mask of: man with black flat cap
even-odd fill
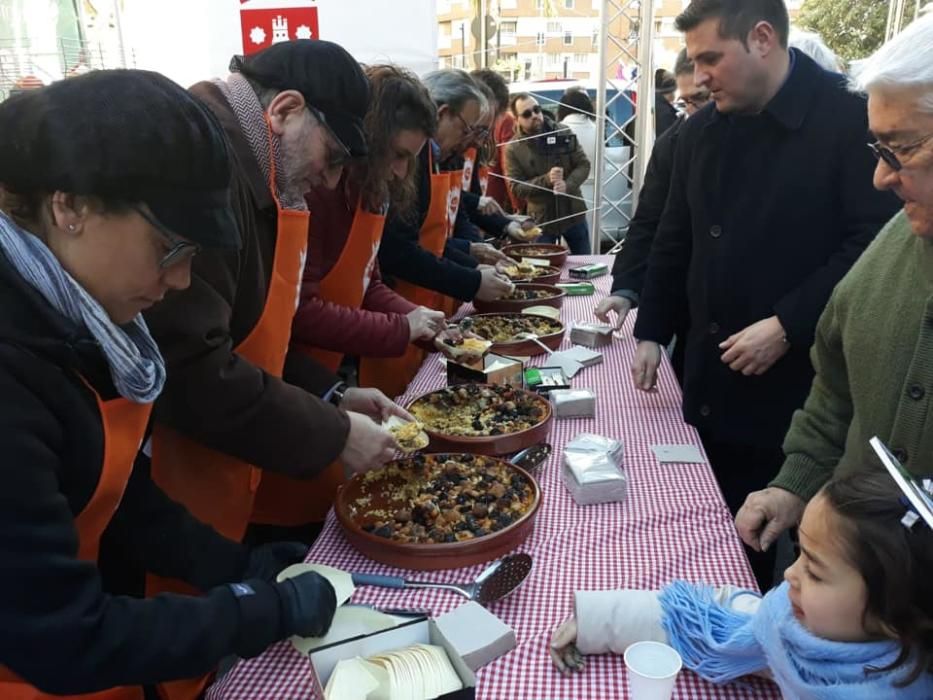
[[[156,424],[151,442],[152,478],[174,499],[184,504],[194,515],[233,540],[243,540],[263,469],[301,478],[313,478],[338,457],[349,471],[364,471],[390,459],[396,446],[390,434],[374,422],[391,413],[406,414],[377,390],[347,389],[326,369],[300,353],[286,357],[306,251],[309,214],[303,195],[313,186],[335,187],[347,160],[367,153],[361,124],[369,103],[369,85],[357,62],[340,46],[326,41],[302,40],[277,44],[253,56],[233,59],[231,75],[225,80],[198,83],[190,89],[219,118],[230,144],[234,169],[231,187],[233,212],[244,244],[240,251],[195,259],[190,288],[174,295],[145,316],[168,364],[168,382],[154,410]],[[198,696],[205,678],[160,687],[162,696],[171,700]],[[147,576],[146,593],[189,590],[177,581]],[[291,563],[298,551],[283,545],[281,567]]]

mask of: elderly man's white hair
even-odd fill
[[[789,34],[788,44],[806,54],[825,70],[836,73],[841,72],[842,66],[837,56],[825,43],[819,34],[801,29],[797,27],[792,27]]]
[[[854,72],[852,83],[854,89],[863,92],[889,89],[915,89],[921,92],[918,101],[918,107],[925,112],[933,113],[933,14],[927,14],[912,23],[903,31],[881,47],[868,59],[860,64]]]

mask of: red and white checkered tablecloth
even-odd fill
[[[636,392],[629,379],[629,364],[634,351],[632,314],[612,345],[604,349],[604,363],[578,372],[572,386],[597,391],[597,418],[555,420],[549,438],[555,452],[537,471],[543,499],[533,533],[520,549],[532,555],[535,565],[526,582],[512,595],[489,609],[514,629],[518,648],[478,671],[477,697],[486,700],[589,700],[627,697],[626,673],[621,656],[591,657],[584,672],[565,678],[553,668],[547,649],[550,632],[572,612],[572,592],[583,589],[656,589],[675,578],[752,587],[755,583],[721,495],[708,464],[658,464],[649,446],[657,444],[700,444],[696,431],[682,421],[680,388],[667,361],[662,365],[657,393]],[[593,432],[624,441],[628,492],[625,502],[582,507],[575,504],[559,478],[563,445],[580,432]],[[257,658],[241,661],[208,691],[207,700],[294,700],[313,697],[310,663],[286,641],[275,645]],[[420,572],[395,569],[366,559],[347,543],[331,511],[323,531],[310,553],[311,560],[351,571],[399,575],[421,581],[470,582],[485,566],[448,571]],[[449,592],[429,590],[395,591],[365,586],[354,594],[352,601],[386,608],[427,609],[436,617],[463,603],[463,598]],[[776,686],[761,679],[747,679],[722,687],[707,683],[688,670],[681,673],[673,696],[679,700],[780,698]],[[565,297],[562,315],[563,322],[591,320],[595,302],[610,291],[611,276],[596,278],[597,296]],[[437,354],[427,359],[400,402],[445,385],[445,375]],[[607,256],[572,257],[567,265],[610,260]],[[537,356],[531,364],[543,365],[546,356]],[[570,348],[568,331],[562,349]]]

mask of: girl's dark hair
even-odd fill
[[[414,74],[398,66],[383,64],[366,66],[364,71],[371,84],[371,101],[363,124],[369,151],[368,156],[351,166],[350,177],[359,186],[365,209],[374,212],[380,212],[390,199],[394,213],[404,218],[410,214],[416,202],[415,168],[410,166],[408,176],[404,180],[392,179],[389,168],[393,159],[392,140],[402,130],[420,131],[428,138],[434,137],[437,127],[437,109],[426,89]]]
[[[930,591],[933,578],[933,531],[921,519],[911,529],[900,523],[907,509],[901,501],[902,492],[887,473],[876,468],[870,472],[863,472],[832,480],[820,492],[840,518],[842,525],[840,535],[847,558],[860,573],[867,586],[867,603],[862,620],[875,619],[884,631],[901,644],[901,652],[889,666],[868,671],[885,672],[907,666],[908,670],[898,686],[908,685],[924,673],[933,671],[933,596]]]
[[[578,87],[567,88],[560,99],[557,111],[557,121],[561,122],[567,115],[578,113],[582,114],[591,120],[595,120],[595,109],[592,101],[585,89]]]

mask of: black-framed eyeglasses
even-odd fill
[[[530,119],[533,115],[542,114],[542,109],[540,105],[535,105],[519,114],[519,117],[525,119]]]
[[[867,145],[877,159],[884,161],[893,171],[900,171],[904,167],[899,158],[909,155],[914,152],[928,141],[933,139],[933,133],[910,144],[893,148],[883,145],[880,141],[876,141]]]
[[[328,133],[329,139],[327,157],[327,169],[333,169],[343,167],[353,159],[352,153],[328,123],[323,113],[316,109],[309,107],[307,108]]]
[[[473,135],[475,127],[471,126],[462,116],[462,115],[458,113],[453,115],[460,121],[461,125],[461,132],[464,137]]]
[[[143,207],[139,205],[132,205],[132,209],[136,212],[148,223],[169,243],[170,249],[160,260],[159,267],[165,269],[184,260],[189,260],[199,253],[201,249],[199,245],[182,239],[171,232],[149,212]]]
[[[486,139],[490,136],[491,131],[489,127],[481,126],[472,128],[472,137],[475,139],[473,140],[482,141]]]

